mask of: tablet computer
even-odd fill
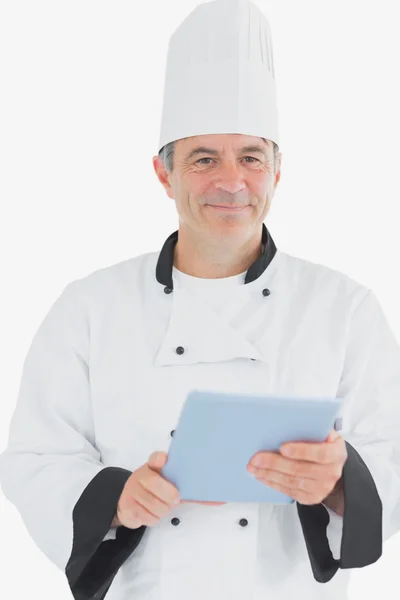
[[[168,459],[160,474],[176,486],[182,500],[220,502],[262,502],[280,504],[289,504],[294,502],[293,498],[257,480],[246,468],[252,456],[259,451],[279,451],[281,444],[291,441],[324,441],[334,426],[335,418],[342,404],[342,398],[319,397],[315,398],[225,393],[206,390],[193,390],[188,395],[182,408],[178,422],[168,450]]]

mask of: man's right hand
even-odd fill
[[[181,502],[177,488],[159,473],[167,461],[168,455],[164,452],[154,452],[149,458],[148,462],[131,474],[124,487],[118,502],[117,512],[112,524],[117,526],[122,525],[128,528],[136,529],[144,525],[153,526],[157,524],[159,520],[173,510]],[[218,506],[224,504],[220,502],[207,502],[196,502],[200,504]]]

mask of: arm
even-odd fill
[[[118,519],[117,515],[115,515],[112,522],[111,526],[112,528],[117,527],[119,527],[121,524]]]
[[[342,518],[344,515],[344,489],[343,476],[338,481],[331,493],[327,496],[322,504],[327,508],[328,508]]]
[[[65,572],[74,598],[81,600],[87,600],[96,594],[96,600],[101,600],[105,595],[119,567],[139,543],[145,528],[134,530],[118,527],[115,538],[103,541],[110,529],[120,494],[131,472],[117,467],[105,467],[96,446],[90,395],[89,372],[89,320],[83,305],[84,300],[79,292],[79,281],[69,284],[51,308],[34,337],[24,362],[17,404],[11,421],[8,447],[0,457],[0,478],[4,495],[17,508],[28,531],[35,543],[48,559]]]
[[[377,562],[382,553],[382,543],[400,530],[400,348],[389,326],[377,299],[371,290],[367,291],[354,312],[350,328],[343,370],[336,396],[344,398],[343,429],[340,433],[345,440],[348,456],[342,473],[341,486],[332,496],[319,505],[307,506],[297,504],[298,511],[315,580],[322,582],[328,582],[339,569],[358,568]],[[337,558],[333,558],[332,550],[334,543],[339,550]]]

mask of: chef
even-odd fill
[[[345,599],[351,571],[379,560],[384,542],[400,530],[400,349],[373,291],[342,273],[290,255],[278,249],[265,222],[280,175],[280,161],[275,78],[270,28],[265,17],[252,2],[218,0],[199,5],[173,33],[169,46],[160,139],[153,166],[166,194],[175,201],[180,225],[158,250],[128,259],[68,283],[43,319],[28,349],[7,447],[0,458],[0,480],[5,497],[16,506],[32,539],[51,562],[64,571],[75,600],[230,600]],[[178,502],[163,516],[146,525],[146,509],[135,500],[140,472],[154,473],[154,480],[162,478],[158,467],[165,459],[186,396],[193,389],[306,397],[339,397],[344,399],[334,428],[323,443],[287,443],[276,454],[261,451],[249,459],[248,471],[261,482],[292,495],[293,504]],[[128,525],[127,504],[138,523]],[[40,581],[36,581],[33,596],[40,596]]]

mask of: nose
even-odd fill
[[[240,169],[234,161],[231,161],[218,169],[218,173],[216,179],[214,183],[216,189],[221,189],[226,191],[232,194],[236,193],[245,188],[245,184],[243,180],[243,175]]]

